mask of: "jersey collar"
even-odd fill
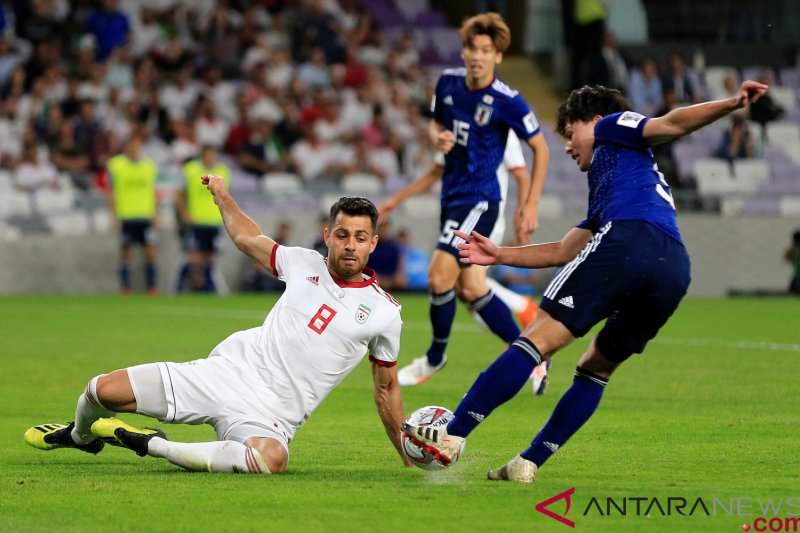
[[[491,80],[487,85],[480,87],[473,88],[467,83],[466,78],[464,79],[464,83],[469,92],[474,92],[481,91],[486,89],[492,86],[496,79],[497,79],[495,74],[492,78]]]

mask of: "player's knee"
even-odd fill
[[[275,474],[284,472],[288,465],[288,454],[281,444],[273,439],[268,439],[264,438],[248,444],[260,454],[270,473]]]
[[[91,379],[87,388],[87,392],[93,391],[94,398],[103,407],[112,411],[121,412],[125,412],[134,411],[136,407],[135,397],[128,376],[127,371],[124,369],[115,371],[108,374],[104,374]]]
[[[463,284],[462,291],[463,299],[470,304],[481,298],[487,294],[487,290],[486,287],[478,287],[468,284]]]
[[[443,273],[432,270],[428,274],[428,282],[430,291],[436,294],[447,292],[454,289],[455,283],[447,276],[443,275]]]

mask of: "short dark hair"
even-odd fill
[[[328,220],[329,224],[329,229],[333,227],[336,217],[340,212],[350,216],[368,216],[371,220],[373,234],[377,233],[377,228],[378,212],[376,207],[369,199],[362,197],[342,197],[331,206]]]
[[[605,116],[619,112],[631,110],[631,105],[619,90],[597,85],[593,86],[586,86],[572,91],[567,98],[560,106],[557,113],[557,126],[556,131],[564,137],[567,125],[574,122],[590,122],[596,115]]]
[[[800,246],[800,229],[797,229],[793,234],[793,242],[795,246]]]

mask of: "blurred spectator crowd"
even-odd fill
[[[433,156],[424,134],[430,99],[438,70],[423,67],[411,24],[428,2],[404,2],[400,12],[390,0],[374,2],[350,0],[39,0],[25,1],[7,0],[0,3],[0,189],[28,194],[6,203],[0,218],[81,203],[108,186],[106,163],[133,136],[144,138],[144,154],[158,164],[160,189],[168,196],[170,185],[181,182],[181,166],[208,144],[220,150],[234,170],[233,190],[255,191],[294,188],[319,192],[339,191],[344,177],[354,177],[350,186],[372,193],[414,177],[429,166]],[[446,28],[443,15],[422,18],[449,37],[451,53],[461,47],[456,29]],[[392,39],[387,39],[376,19],[383,17]],[[443,60],[422,49],[429,65]],[[272,186],[263,182],[274,176]]]

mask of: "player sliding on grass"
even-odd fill
[[[374,272],[364,267],[378,240],[376,233],[377,209],[367,198],[343,197],[331,207],[328,228],[323,232],[329,255],[325,258],[309,249],[281,246],[261,232],[258,226],[242,211],[226,191],[221,176],[202,176],[222,214],[225,227],[237,247],[286,282],[286,290],[259,327],[235,333],[214,348],[208,358],[182,363],[155,363],[136,366],[92,378],[78,401],[74,423],[32,426],[25,434],[26,443],[43,450],[67,447],[97,454],[107,442],[127,447],[139,454],[162,458],[189,470],[221,472],[276,473],[286,470],[289,457],[289,445],[294,435],[331,390],[369,353],[375,389],[375,401],[386,432],[405,464],[410,465],[401,448],[400,432],[404,414],[396,367],[401,328],[400,304],[378,286]],[[168,423],[213,424],[219,441],[200,443],[171,442],[154,430],[138,429],[112,417],[114,412],[137,412]]]
[[[493,410],[513,397],[523,386],[532,369],[603,320],[607,321],[578,362],[573,383],[560,400],[551,416],[527,449],[503,466],[488,472],[489,479],[532,482],[541,466],[592,416],[600,401],[604,389],[614,370],[634,353],[640,353],[671,315],[690,286],[690,261],[678,231],[673,201],[663,175],[658,171],[649,147],[685,135],[759,99],[767,90],[767,85],[745,80],[737,96],[673,110],[662,117],[649,119],[632,111],[620,92],[598,86],[574,90],[559,108],[557,130],[567,139],[566,152],[575,160],[581,171],[588,172],[589,200],[588,217],[559,241],[513,248],[496,246],[481,234],[459,234],[466,242],[460,246],[461,261],[468,264],[503,264],[532,268],[566,265],[545,290],[537,320],[477,378],[444,430],[404,425],[405,431],[420,442],[447,456],[459,450],[462,442]]]

